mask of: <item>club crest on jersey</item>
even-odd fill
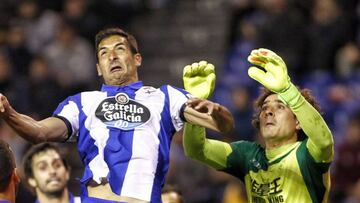
[[[109,97],[103,100],[99,105],[96,110],[95,114],[97,118],[107,125],[113,127],[118,128],[122,130],[130,130],[140,126],[146,123],[150,118],[150,113],[149,109],[145,106],[131,99],[124,93],[119,93],[113,97]]]

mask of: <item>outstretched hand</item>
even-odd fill
[[[288,74],[286,65],[281,57],[272,51],[264,48],[254,49],[248,57],[248,61],[253,64],[262,67],[264,70],[254,66],[249,68],[248,73],[249,76],[260,83],[265,87],[270,90],[276,93],[280,93],[285,91],[289,87],[291,83]]]
[[[211,96],[214,90],[216,77],[215,74],[215,69],[213,65],[205,61],[201,61],[198,63],[193,63],[192,65],[188,65],[184,67],[183,72],[183,79],[185,90],[186,90],[193,95],[197,97],[202,99],[206,99]]]

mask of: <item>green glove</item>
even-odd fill
[[[277,93],[281,93],[288,89],[291,85],[290,78],[288,75],[286,65],[280,56],[279,56],[272,51],[264,48],[254,49],[248,57],[248,61],[253,64],[264,68],[264,70],[256,67],[250,67],[248,71],[248,75],[252,78],[260,83],[265,87],[273,92]]]
[[[183,72],[183,79],[185,90],[197,97],[202,99],[206,99],[211,96],[214,90],[216,77],[215,73],[215,69],[213,65],[205,61],[201,61],[198,63],[193,63],[192,65],[188,65],[184,67]]]

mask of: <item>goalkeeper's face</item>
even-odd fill
[[[266,145],[271,144],[271,145],[275,144],[275,146],[280,146],[287,143],[291,143],[292,141],[296,142],[297,138],[297,131],[300,130],[300,125],[292,111],[280,100],[276,94],[270,94],[264,101],[261,107],[261,111],[259,116],[260,126],[260,132],[265,141]]]
[[[99,44],[97,52],[98,57],[98,61],[97,66],[98,75],[103,77],[105,84],[110,85],[117,85],[121,86],[129,84],[138,81],[137,69],[141,64],[142,57],[139,53],[132,54],[129,43],[125,37],[118,35],[113,35],[103,39]]]

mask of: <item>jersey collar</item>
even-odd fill
[[[288,144],[275,149],[270,150],[266,150],[266,156],[269,161],[270,162],[271,162],[277,159],[286,155],[296,147],[301,144],[299,143],[301,142],[296,142],[294,143]]]
[[[128,85],[122,86],[109,85],[103,84],[101,88],[101,91],[114,92],[134,92],[141,88],[143,86],[143,82],[142,81],[139,81],[132,83]]]

